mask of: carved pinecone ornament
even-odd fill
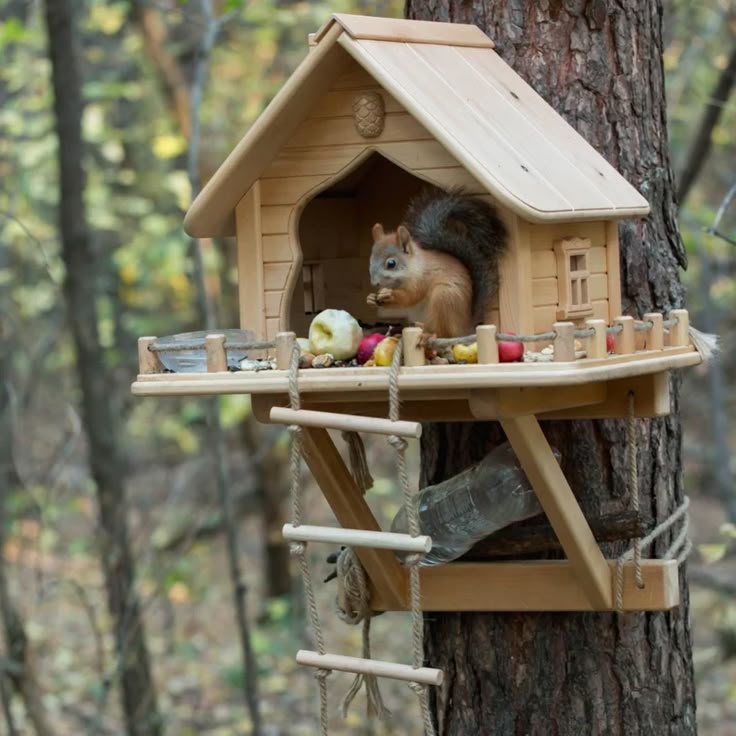
[[[356,129],[361,136],[365,138],[373,138],[379,136],[383,130],[385,119],[385,108],[382,96],[376,92],[363,92],[356,95],[353,100],[353,104],[354,120]]]

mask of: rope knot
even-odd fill
[[[336,572],[338,584],[337,607],[337,613],[340,619],[351,625],[355,625],[371,617],[372,613],[370,606],[370,595],[364,570],[352,548],[347,547],[340,552],[336,565]]]
[[[296,425],[288,425],[287,430],[288,433],[293,436],[301,436],[303,429],[303,427]]]
[[[321,684],[326,682],[327,678],[332,674],[332,670],[326,669],[318,668],[314,675],[315,679]]]
[[[295,557],[300,558],[304,557],[306,548],[306,543],[302,542],[292,542],[289,546],[289,550],[291,555]]]
[[[390,435],[387,440],[392,447],[397,450],[405,450],[407,446],[407,441],[403,438],[397,435]]]
[[[413,553],[406,556],[403,562],[406,567],[413,567],[419,565],[423,559],[424,555],[420,553]]]
[[[409,682],[408,685],[411,690],[416,694],[421,697],[425,691],[425,687],[423,684],[416,682]]]

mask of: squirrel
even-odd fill
[[[474,327],[484,321],[487,308],[499,285],[498,264],[507,247],[507,231],[496,210],[491,204],[469,195],[460,187],[445,191],[425,191],[411,201],[402,224],[393,232],[385,232],[381,223],[374,224],[372,231],[374,241],[370,259],[371,284],[379,290],[369,295],[367,300],[370,305],[409,308],[410,317],[423,325],[425,333],[443,337],[456,337],[471,333]]]

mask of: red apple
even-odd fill
[[[522,359],[524,352],[524,345],[520,342],[512,342],[500,340],[498,342],[499,362],[514,362],[519,361]],[[510,332],[506,334],[514,335],[516,333]]]
[[[362,339],[358,347],[357,358],[359,364],[362,365],[372,358],[376,347],[384,338],[384,334],[376,333],[367,336]]]
[[[606,349],[608,353],[614,352],[615,346],[615,342],[614,335],[610,334],[606,334]]]

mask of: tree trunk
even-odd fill
[[[115,631],[117,666],[113,682],[120,678],[127,733],[131,736],[159,735],[161,731],[139,603],[134,585],[134,564],[129,544],[124,485],[124,464],[116,437],[118,418],[112,410],[106,368],[97,330],[95,268],[83,199],[85,180],[82,164],[84,153],[81,131],[82,104],[80,71],[76,53],[78,21],[74,17],[72,0],[46,0],[46,13],[59,153],[60,199],[59,209],[62,252],[65,268],[64,295],[76,352],[76,364],[81,392],[83,421],[88,442],[91,472],[97,488],[102,556],[109,606]]]
[[[440,734],[627,734],[693,734],[696,730],[687,587],[681,574],[682,605],[672,612],[647,614],[434,614],[427,620],[426,649],[431,665],[445,670],[445,683],[435,697]],[[661,3],[657,0],[640,0],[624,3],[602,0],[533,3],[522,0],[406,0],[407,18],[475,23],[495,41],[498,53],[650,200],[651,214],[644,222],[626,221],[620,227],[624,312],[636,315],[681,306],[683,295],[677,268],[687,264],[676,223],[673,180],[668,159],[662,62]],[[549,439],[563,451],[563,469],[587,515],[625,511],[631,502],[626,489],[624,421],[552,422],[544,426]],[[677,390],[674,384],[672,417],[638,422],[639,486],[643,515],[662,520],[683,500]],[[503,436],[497,424],[434,425],[423,435],[423,484],[438,482],[482,457]],[[614,543],[603,550],[608,557],[620,554],[623,546]],[[671,540],[662,539],[653,553],[661,555]]]

